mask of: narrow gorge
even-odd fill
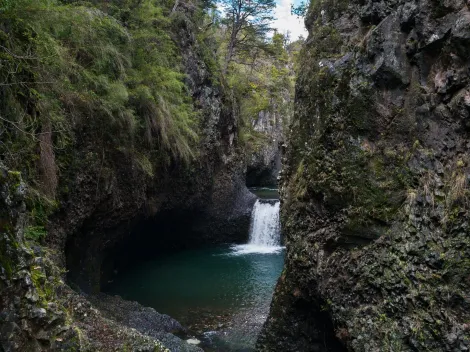
[[[265,352],[397,352],[401,351],[462,352],[470,350],[470,3],[466,0],[317,0],[288,2],[271,0],[87,0],[0,0],[0,352],[80,351]]]

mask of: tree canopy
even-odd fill
[[[227,52],[226,52],[224,71],[226,72],[233,58],[236,49],[240,47],[250,47],[260,45],[258,38],[264,38],[271,29],[270,24],[274,18],[273,11],[276,6],[275,0],[222,0],[221,3],[224,9],[226,22],[230,33]]]

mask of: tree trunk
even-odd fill
[[[174,13],[176,10],[179,4],[179,0],[175,0],[175,3],[172,9],[171,13]]]
[[[228,49],[225,61],[224,72],[224,74],[226,74],[230,63],[232,60],[234,48],[234,40],[235,39],[231,38]]]
[[[230,40],[227,52],[223,73],[224,75],[228,72],[228,67],[232,59],[234,53],[235,45],[236,40],[239,29],[239,17],[237,14],[237,17],[232,19],[232,32],[231,30]]]

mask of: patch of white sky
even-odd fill
[[[274,15],[275,19],[272,25],[278,32],[284,34],[289,33],[291,41],[297,40],[300,36],[307,37],[307,31],[305,27],[303,18],[299,18],[291,13],[291,5],[298,6],[301,1],[299,0],[294,1],[290,0],[277,0],[276,3],[277,5],[274,11]]]
[[[284,34],[289,34],[291,41],[295,41],[301,36],[306,39],[308,34],[304,24],[304,19],[296,16],[291,13],[291,9],[292,5],[299,6],[302,0],[276,0],[276,7],[274,10],[274,20],[271,26],[274,29],[278,32]],[[219,2],[218,9],[223,14],[223,8]],[[268,37],[269,37],[273,34],[271,33]]]

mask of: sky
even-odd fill
[[[272,28],[277,29],[277,31],[283,34],[289,31],[291,41],[296,41],[301,34],[305,38],[307,38],[308,34],[307,30],[305,29],[304,22],[304,18],[297,18],[297,16],[291,14],[291,6],[292,2],[295,6],[299,6],[302,0],[276,0],[276,7],[274,11],[274,15],[275,19],[272,24]],[[218,10],[223,14],[223,7],[221,7],[221,3],[218,3]],[[270,36],[268,33],[268,37]]]
[[[291,8],[292,0],[277,0],[277,4],[274,15],[276,19],[273,24],[273,28],[276,28],[279,32],[284,34],[285,32],[290,31],[291,40],[296,40],[301,34],[305,39],[307,36],[307,32],[304,25],[303,19],[299,19],[294,15],[291,14]],[[296,5],[300,2],[299,0],[293,2]]]

